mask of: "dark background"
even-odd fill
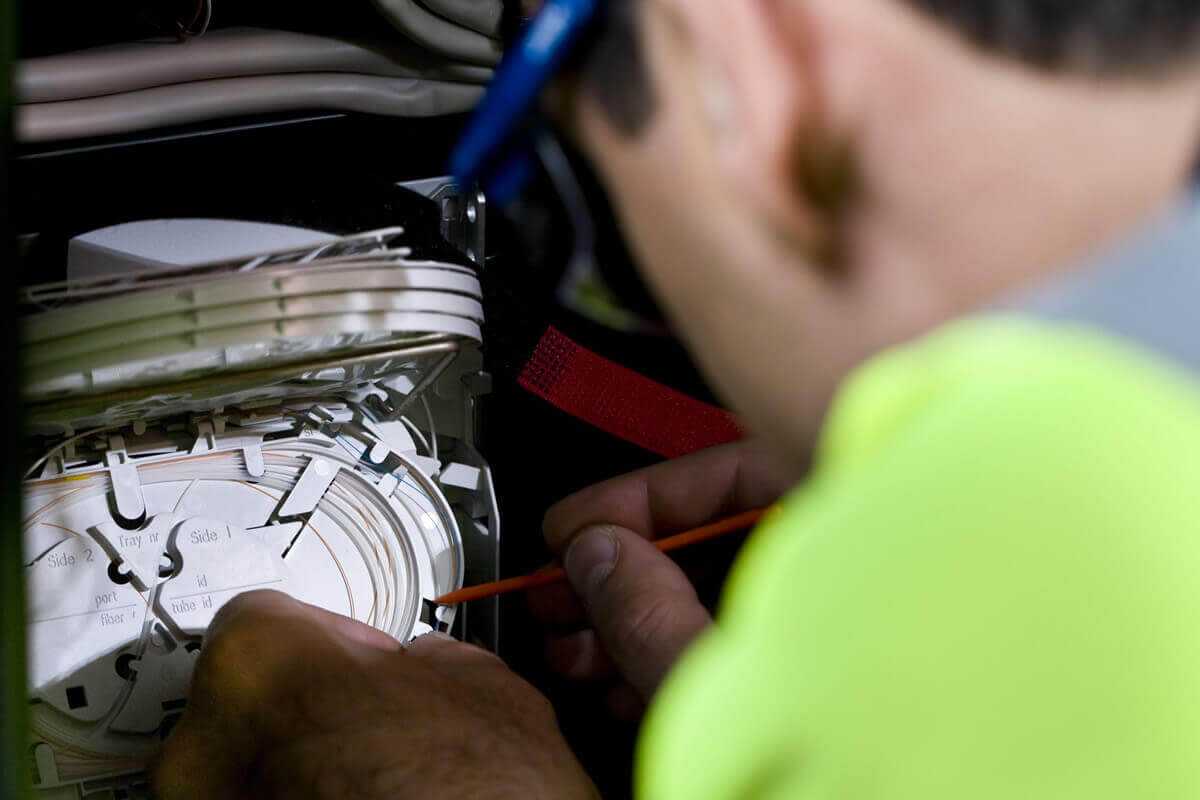
[[[25,728],[26,694],[24,670],[24,594],[22,584],[22,543],[20,535],[19,459],[15,457],[18,447],[10,440],[9,457],[0,459],[0,651],[0,798],[21,798],[27,778],[27,742]],[[0,357],[5,376],[17,373],[16,355],[18,351],[15,317],[16,280],[14,245],[11,211],[12,190],[11,171],[11,84],[9,79],[15,39],[12,0],[0,0]],[[7,391],[0,393],[0,415],[11,425],[10,430],[19,431],[21,423],[16,379],[5,380]]]
[[[62,277],[65,241],[72,235],[109,224],[145,218],[207,216],[268,221],[342,231],[401,224],[410,200],[397,193],[395,182],[444,174],[449,149],[465,119],[401,120],[314,112],[306,115],[246,119],[130,137],[18,149],[11,177],[2,181],[15,201],[12,218],[24,255],[19,261],[7,258],[5,297],[13,297],[13,283],[45,282]],[[493,208],[488,217],[489,256],[483,274],[487,313],[485,357],[495,387],[484,403],[481,448],[493,468],[498,487],[503,531],[502,574],[530,572],[551,558],[541,541],[540,521],[546,507],[574,490],[659,460],[652,454],[613,438],[557,410],[517,386],[516,377],[546,327],[552,324],[585,346],[642,373],[702,399],[712,399],[683,349],[672,338],[623,334],[596,325],[556,305],[553,294],[571,247],[569,228],[548,186],[540,178],[528,193],[521,225],[512,224]],[[544,635],[519,595],[502,600],[502,656],[554,700],[567,736],[606,797],[627,796],[635,725],[611,718],[602,701],[606,687],[570,685],[551,678],[542,658]],[[113,17],[112,8],[135,12],[146,3],[118,0],[109,6],[75,2],[26,2],[20,30],[20,48],[33,56],[130,37],[133,16]],[[285,6],[299,29],[323,20],[327,32],[330,15],[309,15],[315,4],[253,0],[215,22],[277,24]],[[612,279],[632,305],[644,310],[648,304],[632,277],[615,226],[601,214],[600,251]],[[11,628],[19,536],[4,536],[6,659],[11,666],[23,630]],[[5,466],[5,502],[0,508],[10,531],[18,530],[15,461]],[[379,22],[369,11],[357,12],[343,2],[336,16],[347,32]],[[6,672],[7,699],[23,709],[23,681]],[[18,353],[11,313],[0,328],[6,354]],[[18,737],[17,759],[4,758],[5,768],[25,764],[23,738]],[[724,561],[731,545],[724,543],[707,553]],[[10,380],[5,417],[13,418],[13,384]],[[15,725],[20,717],[5,708],[4,725]],[[3,246],[9,254],[14,232],[4,231]],[[603,198],[591,187],[598,209]]]

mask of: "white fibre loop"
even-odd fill
[[[154,732],[176,693],[184,692],[191,663],[183,648],[197,647],[210,619],[224,603],[244,590],[270,588],[359,620],[404,641],[414,635],[424,602],[462,585],[462,544],[453,512],[436,485],[410,458],[393,453],[406,470],[397,482],[387,482],[359,457],[352,441],[307,434],[262,444],[262,474],[251,476],[242,448],[151,456],[139,461],[137,473],[145,500],[147,521],[131,531],[114,523],[108,502],[113,486],[106,468],[27,482],[24,532],[29,590],[30,695],[37,700],[32,717],[36,736],[56,749],[59,774],[77,769],[86,774],[127,768],[152,750],[157,737],[143,741],[123,730]],[[319,469],[329,482],[308,512],[285,520],[277,515],[309,469]],[[130,683],[130,673],[143,673],[142,683]],[[146,695],[153,683],[164,697]],[[392,486],[386,496],[377,486]]]

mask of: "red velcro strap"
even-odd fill
[[[519,385],[560,409],[613,435],[665,457],[672,458],[742,438],[743,434],[731,414],[651,380],[582,347],[553,328],[548,328],[519,378]]]

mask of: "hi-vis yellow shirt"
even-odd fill
[[[844,386],[830,415],[813,475],[750,541],[731,577],[716,625],[687,654],[654,700],[640,742],[636,789],[643,800],[1001,800],[1200,799],[1200,379],[1200,227],[1200,213],[1193,202],[1103,267],[1029,303],[1029,313],[1000,312],[964,320],[865,365]]]

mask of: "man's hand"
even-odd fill
[[[547,512],[543,526],[547,544],[563,559],[572,587],[549,587],[529,593],[533,610],[550,628],[568,632],[549,640],[550,665],[567,677],[585,681],[621,677],[633,688],[621,687],[611,698],[616,711],[627,715],[638,699],[648,700],[682,652],[711,621],[686,574],[667,556],[655,549],[649,542],[746,510],[766,506],[776,501],[792,482],[786,470],[776,465],[759,442],[749,441],[726,445],[648,468],[586,489],[560,502]]]
[[[160,800],[267,798],[466,798],[594,798],[597,794],[561,736],[550,703],[491,654],[437,634],[420,638],[406,650],[393,639],[367,626],[272,592],[254,592],[238,597],[219,612],[209,632],[195,673],[189,707],[152,768],[152,782]]]

